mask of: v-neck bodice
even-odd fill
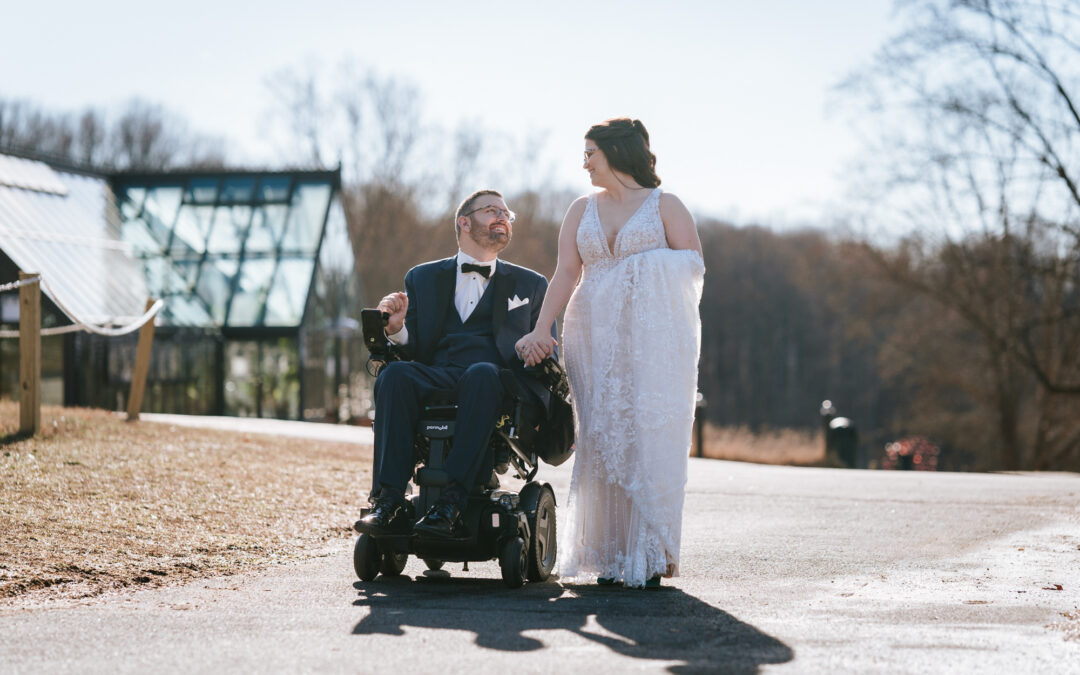
[[[599,218],[596,193],[590,196],[577,231],[577,246],[587,274],[591,266],[608,267],[629,256],[656,248],[667,247],[667,243],[663,223],[660,216],[659,207],[660,188],[655,188],[615,235],[614,246],[610,247]]]

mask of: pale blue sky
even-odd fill
[[[716,2],[549,2],[545,3],[445,2],[207,2],[158,3],[104,0],[97,2],[6,2],[2,15],[4,39],[0,41],[0,96],[27,99],[55,109],[118,105],[134,97],[162,103],[186,117],[194,129],[226,138],[234,156],[253,164],[274,164],[283,160],[263,138],[269,101],[265,78],[281,68],[314,61],[330,68],[348,57],[385,75],[409,78],[421,89],[425,118],[450,129],[463,118],[513,136],[545,132],[552,181],[585,193],[590,187],[580,167],[583,132],[593,123],[615,115],[639,117],[650,130],[664,187],[680,195],[697,214],[783,226],[822,219],[843,197],[843,167],[860,150],[843,113],[830,107],[829,88],[868,58],[891,32],[891,0]]]

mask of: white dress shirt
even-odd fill
[[[466,321],[479,302],[492,278],[495,270],[496,260],[481,262],[470,256],[459,249],[456,262],[456,282],[454,302],[462,323]],[[492,270],[487,278],[476,272],[463,273],[461,267],[463,263],[487,266]],[[408,337],[407,328],[403,325],[399,332],[388,336],[390,341],[399,345],[408,344]]]

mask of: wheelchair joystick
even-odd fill
[[[390,317],[389,313],[375,309],[362,309],[361,314],[361,324],[364,343],[369,353],[367,364],[367,372],[375,378],[384,366],[393,361],[402,360],[404,356],[399,346],[390,341],[386,334],[385,329]]]

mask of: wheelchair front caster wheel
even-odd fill
[[[444,561],[433,559],[423,559],[423,561],[426,566],[428,570],[432,570],[436,571],[441,570],[444,564]]]
[[[359,579],[366,582],[372,581],[379,574],[382,558],[375,541],[369,534],[361,534],[356,541],[353,559],[354,569]]]
[[[379,571],[385,576],[391,577],[396,576],[400,576],[406,565],[408,558],[408,553],[399,553],[387,552],[382,554],[380,567]]]
[[[525,580],[527,561],[527,553],[524,540],[520,537],[512,537],[504,543],[499,556],[499,561],[504,583],[510,588],[517,588],[522,586]]]

